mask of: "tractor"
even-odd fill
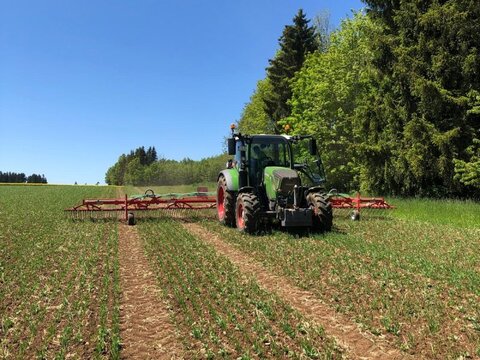
[[[235,132],[235,126],[232,125],[232,136],[227,139],[228,152],[233,158],[227,162],[227,167],[218,174],[216,198],[218,218],[221,223],[249,234],[254,234],[267,227],[275,225],[290,230],[311,230],[321,232],[331,231],[333,218],[332,206],[325,192],[325,177],[322,163],[318,154],[316,142],[311,136],[289,135],[245,135]]]

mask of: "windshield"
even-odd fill
[[[268,166],[275,166],[292,168],[290,150],[288,141],[286,139],[279,137],[260,137],[254,136],[248,146],[248,153],[247,157],[249,162],[249,178],[250,184],[254,186],[262,184],[263,174],[264,168]]]
[[[262,167],[269,166],[291,167],[289,147],[286,139],[280,138],[274,138],[268,137],[262,138],[258,137],[254,137],[249,147],[249,158],[251,162],[256,160]]]

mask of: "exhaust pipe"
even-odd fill
[[[293,193],[294,197],[294,208],[297,209],[299,208],[299,201],[300,197],[299,193],[299,189],[298,185],[294,185]]]

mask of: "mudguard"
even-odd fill
[[[227,190],[230,191],[238,191],[239,189],[239,173],[237,169],[233,168],[234,169],[226,169],[221,171],[218,176],[217,180],[222,175],[225,177],[227,185]]]

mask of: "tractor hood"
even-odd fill
[[[287,196],[292,193],[295,185],[301,186],[301,182],[298,173],[290,168],[271,166],[264,168],[264,182],[266,190],[267,196],[271,201],[277,199],[277,195]]]

